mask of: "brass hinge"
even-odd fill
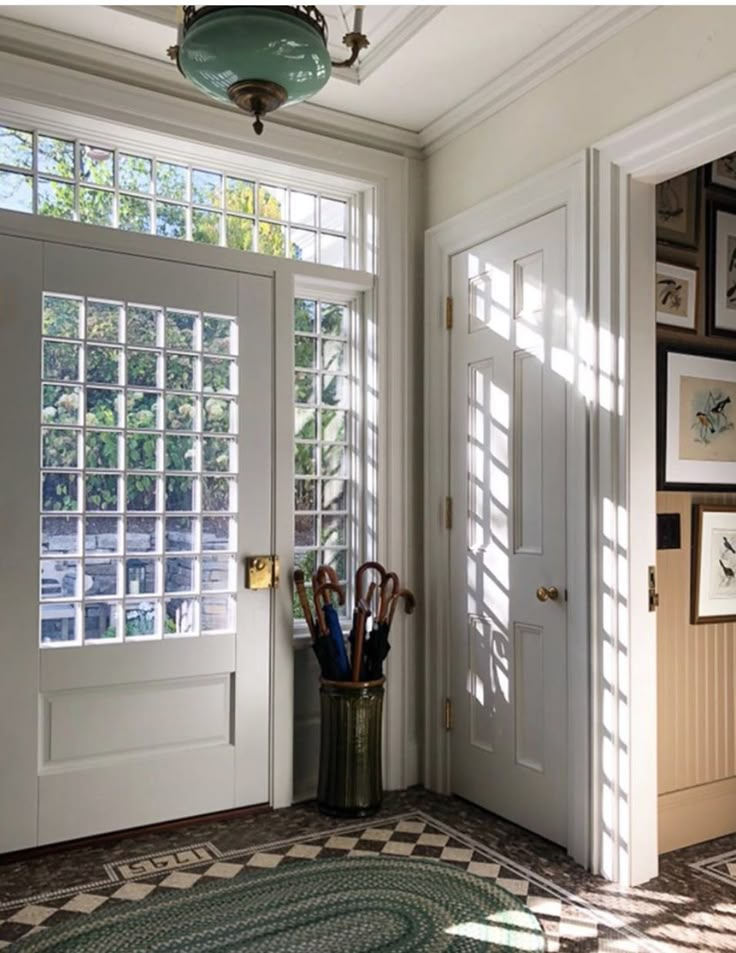
[[[656,587],[656,570],[654,566],[648,566],[648,606],[649,612],[655,612],[659,605],[659,596]]]
[[[447,331],[453,328],[454,321],[453,310],[453,298],[449,296],[446,299],[445,322]]]
[[[444,700],[444,727],[446,731],[451,731],[454,726],[454,714],[452,701],[449,697]]]
[[[446,529],[451,530],[453,527],[453,502],[452,497],[448,496],[445,499],[445,525]]]

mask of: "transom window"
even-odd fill
[[[0,125],[0,208],[38,214],[114,228],[341,267],[349,267],[350,203],[342,198],[214,169],[189,166],[163,157],[133,154],[100,144],[62,138]]]
[[[295,327],[294,383],[295,405],[295,566],[304,570],[309,589],[314,568],[322,564],[333,566],[343,584],[352,579],[356,564],[358,509],[357,505],[358,399],[358,368],[354,351],[356,340],[355,329],[359,311],[356,303],[343,303],[322,299],[298,298],[295,302],[294,316]],[[296,620],[304,618],[299,603],[295,598],[294,611]]]
[[[40,639],[42,645],[111,642],[235,631],[238,342],[237,323],[229,316],[166,308],[158,304],[104,300],[47,293],[43,300],[42,376]]]

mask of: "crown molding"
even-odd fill
[[[444,5],[418,7],[409,15],[402,16],[399,8],[385,22],[376,42],[373,50],[369,49],[358,64],[358,83],[363,82],[402,48],[407,41],[418,33],[435,17],[445,9]]]
[[[175,97],[177,101],[201,105],[218,112],[224,111],[242,117],[233,106],[218,103],[200,93],[180,75],[174,64],[0,16],[0,51],[45,65],[57,66],[139,88],[142,92],[149,91]],[[412,158],[419,158],[421,154],[418,133],[324,107],[311,102],[305,102],[280,111],[268,120],[268,124],[311,133]]]
[[[431,154],[504,108],[618,33],[653,11],[656,7],[599,6],[495,80],[427,126],[419,133],[307,102],[281,111],[269,119],[269,124],[315,134],[412,158],[420,158]],[[132,52],[0,16],[0,51],[103,78],[174,97],[178,100],[205,105],[214,110],[236,112],[233,106],[215,104],[182,78],[173,64]],[[443,7],[427,7],[397,26],[398,39],[387,39],[376,49],[385,51],[362,65],[359,75],[360,82],[398,51],[405,38],[420,29],[441,11]]]
[[[621,31],[655,10],[656,6],[598,6],[520,62],[447,113],[424,128],[419,134],[419,141],[424,155],[430,155],[503,109]]]

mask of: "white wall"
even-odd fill
[[[432,226],[522,180],[545,169],[659,109],[733,72],[736,67],[733,40],[736,30],[736,6],[685,6],[658,8],[517,101],[430,156],[427,161],[426,226]]]

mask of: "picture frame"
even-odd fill
[[[725,155],[706,165],[705,170],[705,184],[707,188],[729,194],[736,199],[736,151]]]
[[[688,268],[657,260],[655,282],[656,308],[656,320],[658,324],[687,331],[695,331],[696,325],[697,292],[698,272],[696,268]]]
[[[699,207],[700,203],[699,170],[695,169],[660,183],[656,187],[655,211],[656,219],[656,241],[691,249],[697,249],[698,241]]]
[[[658,349],[657,386],[657,482],[659,490],[732,492],[736,483],[736,354],[730,356],[722,353],[661,344]]]
[[[704,504],[695,504],[692,513],[691,623],[700,624],[736,621],[736,506]]]
[[[706,281],[707,300],[706,305],[706,330],[708,334],[726,337],[736,337],[736,205],[725,205],[716,201],[708,202],[706,236],[706,258],[708,265],[708,273]]]

